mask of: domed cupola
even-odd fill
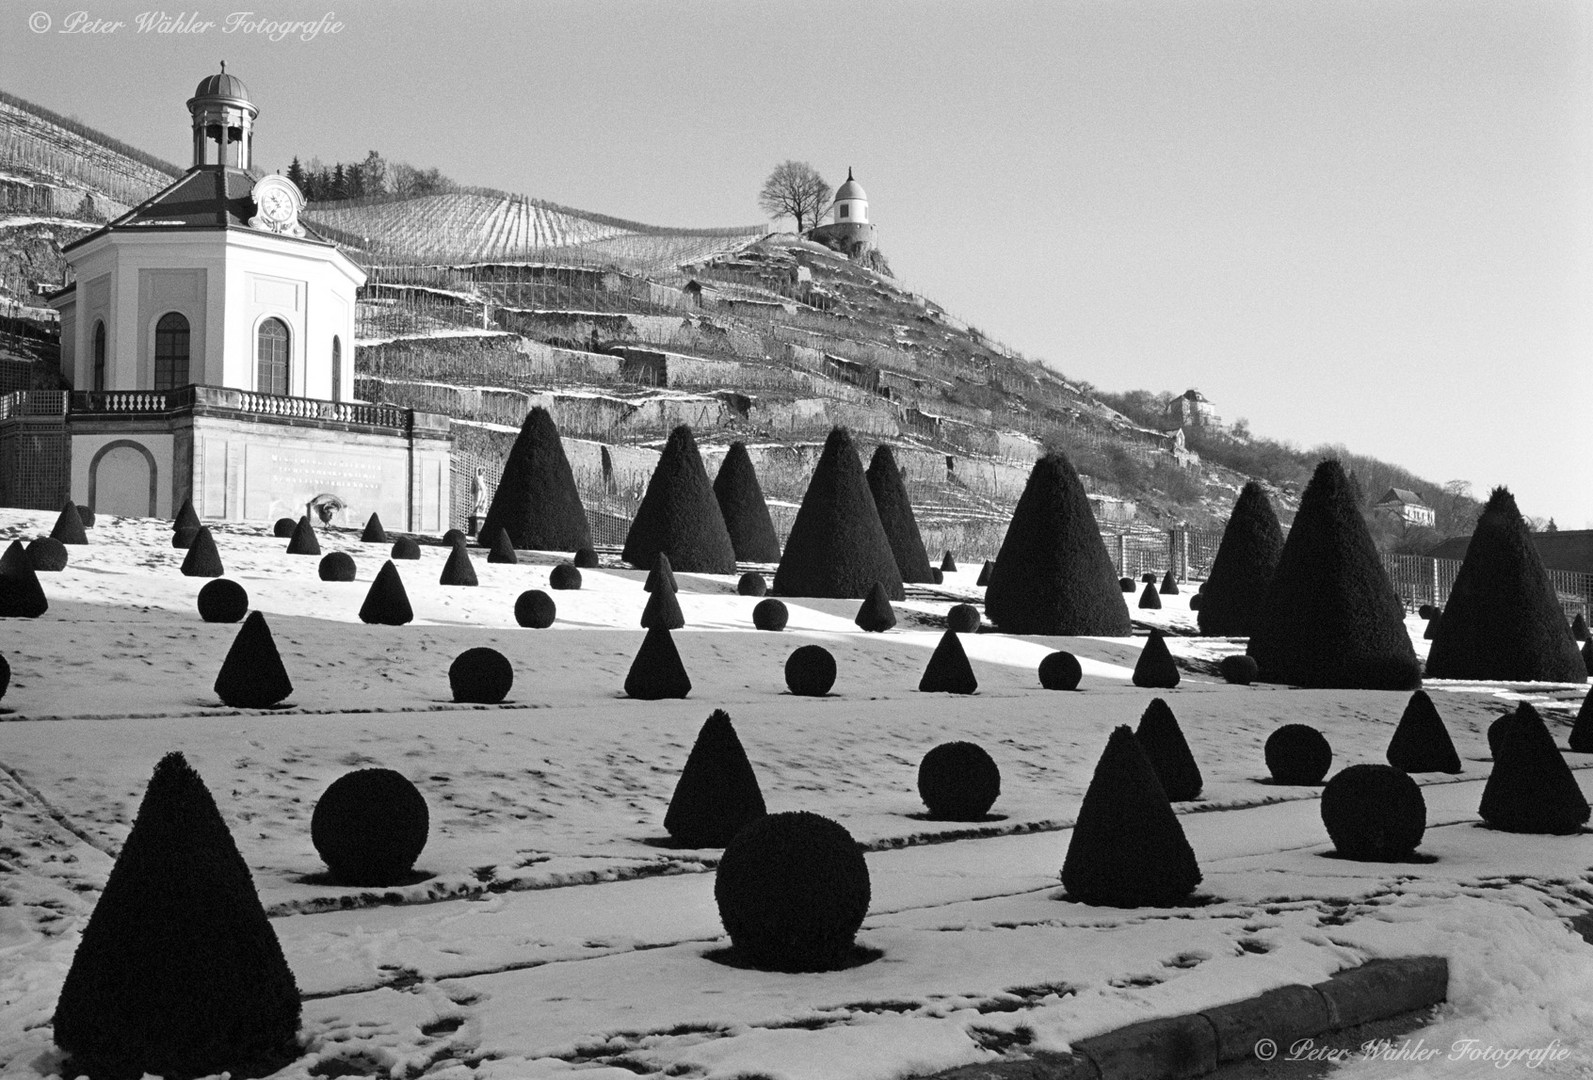
[[[194,95],[186,104],[193,118],[194,166],[219,165],[248,170],[251,165],[252,124],[258,112],[241,80],[227,73],[223,61],[220,73],[208,76],[199,83]]]
[[[867,214],[868,204],[865,191],[852,175],[852,170],[849,166],[847,179],[837,191],[834,200],[834,215],[833,219],[836,224],[866,224],[868,220]]]

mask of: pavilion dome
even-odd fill
[[[858,200],[867,201],[866,193],[860,184],[853,178],[850,166],[847,179],[837,191],[834,198],[838,202],[844,200]]]

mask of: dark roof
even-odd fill
[[[219,98],[238,101],[250,102],[250,95],[245,85],[235,76],[223,72],[210,75],[201,80],[196,89],[193,99],[210,98]]]
[[[1593,574],[1593,530],[1561,530],[1553,533],[1541,532],[1532,533],[1531,537],[1545,567],[1549,569]],[[1449,538],[1429,552],[1430,557],[1463,560],[1469,547],[1470,536]]]
[[[1377,505],[1393,502],[1398,502],[1410,505],[1428,506],[1420,496],[1408,490],[1391,487],[1379,500]]]

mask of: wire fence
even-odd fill
[[[1383,565],[1397,593],[1410,611],[1430,603],[1441,608],[1447,603],[1462,561],[1413,555],[1388,554],[1383,556]],[[1593,617],[1593,574],[1565,570],[1547,569],[1546,573],[1559,603],[1568,617],[1580,613],[1586,618]]]

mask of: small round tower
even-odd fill
[[[808,236],[855,258],[862,257],[877,247],[875,226],[868,220],[868,202],[867,195],[849,166],[847,179],[836,192],[830,210],[831,221],[812,230]]]
[[[850,166],[847,179],[836,192],[833,207],[833,222],[837,224],[868,224],[868,203],[865,191],[853,176]]]
[[[208,76],[199,83],[194,95],[186,104],[192,116],[194,157],[193,166],[218,165],[247,170],[251,167],[252,124],[258,113],[242,80],[226,73],[224,61],[220,73]]]

